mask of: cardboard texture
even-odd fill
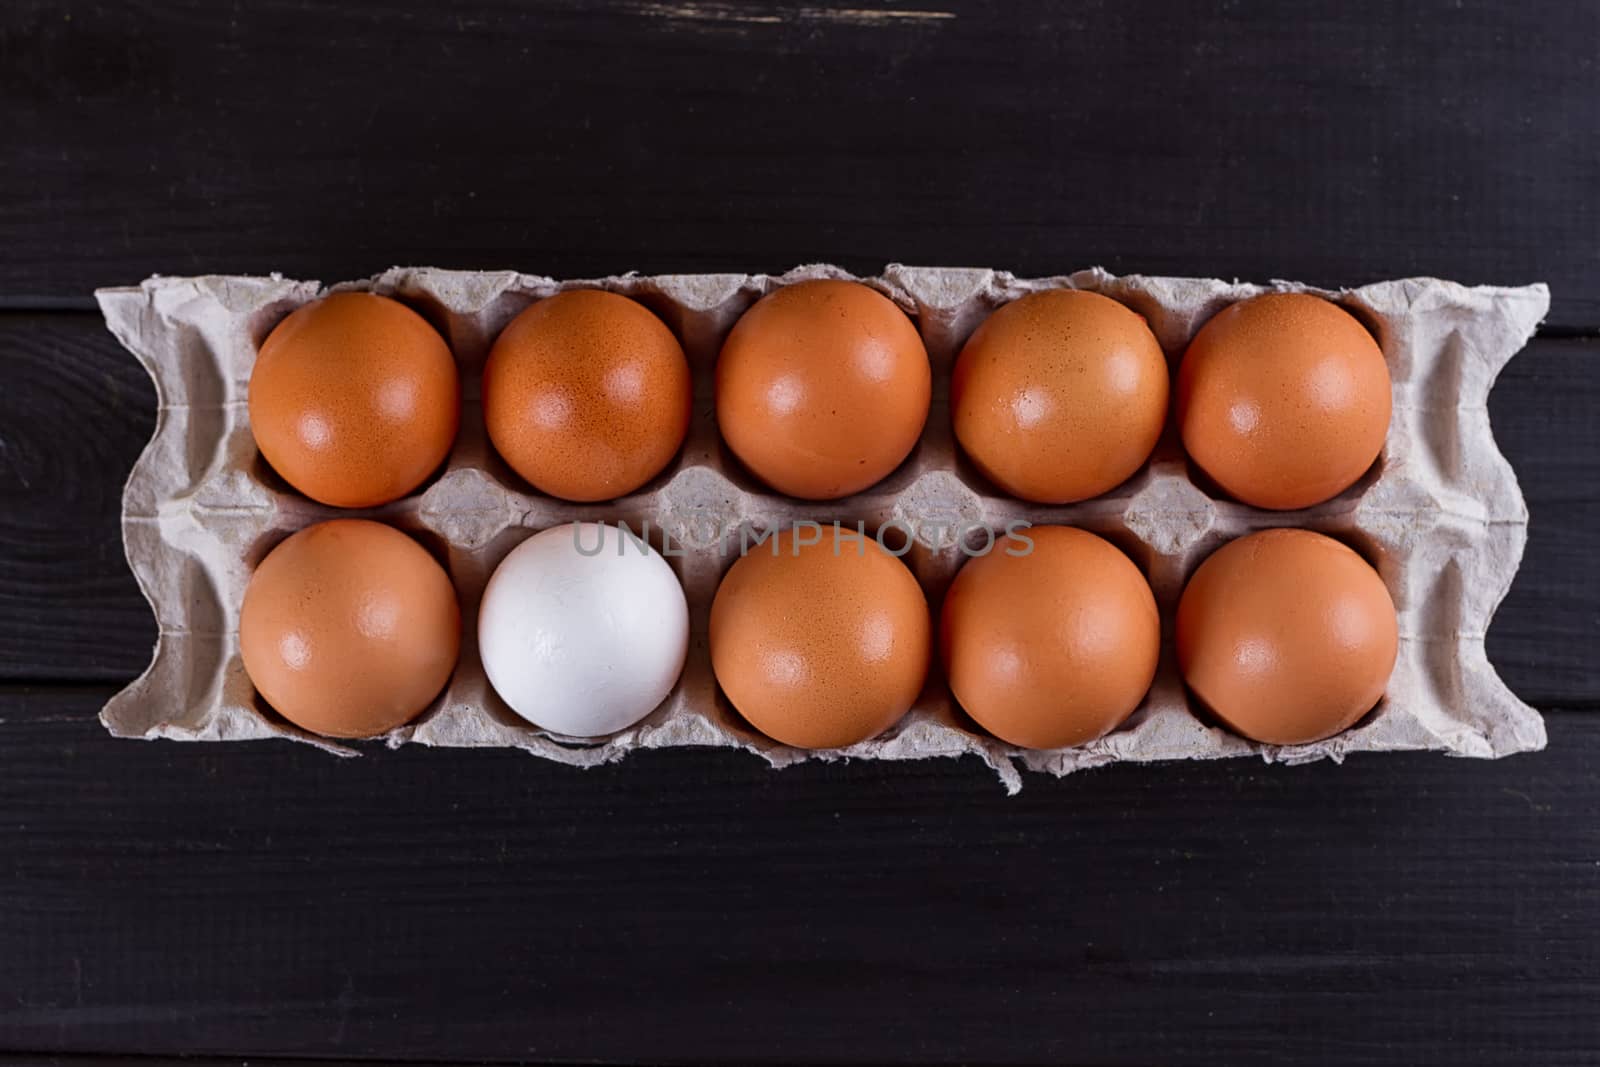
[[[778,767],[812,758],[914,759],[975,754],[1015,792],[1022,768],[1058,775],[1108,763],[1257,755],[1270,762],[1299,762],[1357,752],[1425,749],[1489,758],[1545,746],[1543,720],[1504,686],[1485,656],[1486,627],[1521,562],[1528,515],[1513,471],[1492,440],[1485,399],[1501,367],[1524,345],[1549,307],[1546,286],[1470,288],[1433,278],[1390,281],[1332,293],[1284,281],[1261,286],[1204,279],[1115,276],[1098,269],[1031,281],[989,269],[891,267],[866,281],[914,315],[934,366],[933,410],[919,446],[893,475],[863,494],[826,504],[789,500],[764,489],[721,445],[713,418],[712,371],[721,341],[744,309],[773,288],[809,278],[852,276],[831,266],[806,266],[782,275],[624,276],[565,282],[525,274],[400,268],[334,289],[369,289],[407,302],[442,330],[462,367],[463,430],[443,470],[409,498],[375,510],[348,512],[315,504],[290,489],[259,457],[248,426],[247,387],[256,348],[282,316],[326,291],[316,282],[254,277],[161,278],[96,293],[110,329],[152,374],[160,403],[156,431],[124,490],[123,527],[128,560],[155,612],[160,632],[151,667],[107,704],[100,718],[115,736],[201,741],[292,738],[344,755],[353,748],[300,732],[263,705],[242,669],[237,642],[238,609],[253,566],[289,532],[340,514],[380,518],[411,532],[443,558],[460,595],[465,627],[461,661],[450,686],[420,718],[387,736],[388,745],[509,746],[580,767],[613,761],[638,748],[713,746],[747,749]],[[1141,708],[1119,729],[1090,745],[1055,751],[1022,751],[984,734],[955,706],[936,669],[914,711],[885,735],[843,750],[811,753],[782,746],[750,730],[716,690],[704,633],[719,578],[737,557],[740,525],[759,530],[801,520],[865,524],[869,533],[895,519],[921,531],[905,558],[935,607],[964,556],[947,531],[964,522],[1001,529],[1014,519],[1082,526],[1118,543],[1148,575],[1163,613],[1165,643],[1156,682]],[[991,309],[1028,291],[1056,287],[1091,289],[1146,315],[1174,367],[1197,328],[1225,304],[1271,289],[1321,292],[1359,316],[1378,336],[1393,377],[1393,420],[1376,467],[1339,498],[1297,513],[1262,512],[1218,497],[1193,476],[1171,426],[1145,469],[1109,495],[1052,508],[1009,499],[986,484],[954,446],[948,419],[948,371],[964,340]],[[1219,544],[1253,530],[1282,525],[1309,527],[1348,542],[1376,565],[1399,609],[1399,657],[1385,701],[1351,730],[1321,743],[1289,747],[1254,744],[1218,728],[1191,710],[1171,649],[1171,619],[1185,578]],[[532,532],[574,520],[647,523],[687,588],[693,629],[686,671],[667,701],[639,724],[601,741],[554,737],[517,718],[488,686],[475,649],[475,616],[484,583],[502,558]],[[574,505],[539,495],[512,473],[487,444],[478,399],[479,370],[499,329],[532,301],[567,287],[602,287],[635,297],[656,311],[681,339],[695,375],[694,415],[686,445],[668,469],[641,490],[609,504]]]

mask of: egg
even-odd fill
[[[928,417],[931,393],[931,371],[927,353],[911,320],[892,301],[864,285],[844,280],[813,280],[783,287],[761,299],[740,318],[722,346],[716,369],[716,410],[721,433],[731,451],[755,476],[780,493],[809,500],[834,499],[862,491],[888,476],[915,447]]]
[[[565,500],[583,502],[611,500],[637,490],[666,467],[684,442],[691,415],[691,373],[680,343],[664,323],[640,303],[609,291],[576,289],[557,293],[526,308],[503,330],[493,346],[483,373],[483,405],[488,434],[496,450],[518,474],[540,491]]]
[[[1048,749],[1085,744],[1115,729],[1137,709],[1152,684],[1160,653],[1160,619],[1152,590],[1139,568],[1112,543],[1085,531],[1065,526],[1032,526],[998,539],[987,553],[965,562],[946,594],[941,615],[941,651],[951,689],[958,703],[981,727],[1005,741],[1025,748]]]
[[[664,558],[634,533],[609,524],[575,523],[543,530],[519,544],[496,568],[485,589],[478,619],[478,641],[483,667],[494,690],[523,719],[555,734],[596,738],[634,725],[667,699],[685,664],[689,631],[688,607],[682,585]]]
[[[906,566],[873,538],[857,536],[854,531],[801,526],[783,531],[755,545],[731,566],[716,592],[710,615],[709,637],[714,675],[731,704],[755,729],[785,744],[808,749],[842,748],[873,737],[897,723],[913,705],[926,679],[931,655],[931,623],[924,593]]]
[[[1090,292],[1059,289],[1030,293],[999,308],[984,321],[965,344],[954,367],[951,386],[953,428],[960,445],[982,474],[1006,493],[1032,502],[1058,504],[1093,498],[1114,488],[1142,467],[1159,440],[1168,412],[1169,378],[1165,356],[1144,318],[1112,299]]]
[[[391,502],[415,490],[446,459],[456,435],[460,416],[460,390],[456,365],[446,342],[422,316],[395,300],[365,292],[338,292],[293,311],[273,329],[259,349],[247,389],[251,431],[266,462],[289,484],[312,499],[335,507],[364,508]]]
[[[1266,294],[1225,308],[1205,324],[1189,345],[1180,364],[1176,393],[1177,416],[1184,447],[1197,465],[1227,493],[1248,505],[1281,510],[1302,508],[1328,500],[1351,486],[1370,468],[1384,446],[1391,413],[1391,381],[1382,351],[1371,335],[1352,315],[1321,297],[1299,293]]]
[[[1373,708],[1382,696],[1396,662],[1398,635],[1395,607],[1379,575],[1355,551],[1326,536],[1300,529],[1270,529],[1229,542],[1206,559],[1189,579],[1179,603],[1175,630],[1180,668],[1191,691],[1217,718],[1242,736],[1267,744],[1296,745],[1324,739],[1347,729]]]
[[[439,563],[414,540],[389,526],[367,520],[341,519],[320,523],[295,533],[275,547],[254,570],[243,599],[239,625],[240,652],[247,675],[263,699],[288,721],[312,733],[339,738],[369,738],[400,727],[425,709],[446,685],[456,665],[460,644],[460,611],[451,581]]]

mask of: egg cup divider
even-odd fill
[[[715,429],[711,373],[721,341],[746,306],[779,286],[817,277],[853,277],[835,266],[811,265],[782,274],[625,275],[567,282],[518,273],[395,268],[368,280],[333,286],[392,295],[422,312],[447,338],[463,370],[463,429],[443,470],[409,498],[369,511],[344,511],[313,503],[285,486],[260,458],[249,429],[245,393],[257,347],[281,317],[325,292],[321,284],[273,277],[164,277],[96,293],[110,329],[150,372],[159,399],[156,430],[125,485],[122,519],[126,556],[159,622],[153,663],[103,708],[101,721],[114,736],[198,741],[291,738],[343,755],[355,749],[298,730],[264,707],[240,665],[238,610],[253,565],[287,534],[339,514],[371,516],[407,529],[442,555],[460,596],[465,628],[460,666],[445,692],[415,721],[386,735],[388,745],[513,747],[578,767],[611,762],[638,748],[731,747],[757,753],[776,768],[811,758],[911,759],[976,754],[1015,792],[1022,767],[1059,776],[1104,763],[1257,755],[1269,762],[1295,763],[1365,751],[1430,750],[1483,758],[1542,748],[1547,740],[1540,714],[1511,694],[1487,660],[1483,638],[1525,550],[1527,510],[1514,473],[1492,439],[1485,399],[1499,370],[1526,342],[1549,307],[1546,286],[1472,288],[1434,279],[1403,279],[1334,292],[1283,281],[1264,286],[1209,279],[1114,276],[1098,268],[1037,280],[986,269],[890,267],[867,282],[914,315],[935,369],[932,414],[916,451],[889,479],[854,497],[814,505],[769,493],[731,458]],[[705,634],[711,596],[738,551],[692,550],[669,560],[686,586],[693,622],[688,664],[673,694],[643,722],[601,741],[555,737],[518,719],[488,686],[477,654],[474,619],[484,584],[498,562],[527,535],[563,522],[604,520],[673,531],[677,544],[707,542],[711,530],[805,520],[876,526],[901,519],[925,531],[905,559],[936,605],[963,557],[930,531],[972,521],[1002,530],[1012,519],[1079,525],[1113,539],[1147,572],[1163,612],[1163,656],[1151,694],[1122,728],[1081,748],[1022,751],[983,733],[955,706],[936,668],[914,710],[886,734],[843,750],[807,753],[753,732],[715,689]],[[1114,492],[1079,504],[1043,507],[1011,499],[984,483],[955,448],[948,421],[948,371],[964,340],[991,309],[1028,292],[1061,286],[1102,292],[1145,315],[1173,366],[1191,335],[1222,306],[1265,291],[1312,291],[1339,302],[1376,332],[1393,376],[1393,419],[1376,468],[1339,498],[1301,512],[1268,513],[1213,496],[1194,480],[1170,423],[1149,464]],[[1355,727],[1327,741],[1297,746],[1260,745],[1230,734],[1191,709],[1172,654],[1171,621],[1184,579],[1220,543],[1253,530],[1279,525],[1307,526],[1347,541],[1376,565],[1399,609],[1399,657],[1385,701]],[[694,413],[686,445],[665,472],[638,492],[604,505],[569,504],[532,492],[488,447],[478,398],[479,371],[495,336],[528,303],[569,287],[600,287],[636,297],[657,312],[681,339],[695,375]]]

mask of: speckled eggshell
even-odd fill
[[[460,613],[454,589],[443,568],[417,542],[389,526],[366,520],[341,519],[310,526],[280,543],[256,568],[242,602],[239,636],[245,670],[261,696],[286,719],[310,732],[337,738],[369,738],[399,727],[423,711],[444,687],[455,668],[460,646]]]
[[[886,297],[861,283],[839,280],[813,280],[782,287],[756,303],[739,319],[722,347],[716,369],[716,407],[721,434],[734,454],[754,475],[782,494],[810,500],[834,499],[862,491],[888,476],[915,447],[928,417],[931,394],[931,370],[926,350],[910,318]]]
[[[600,290],[564,290],[530,306],[508,324],[494,344],[483,373],[483,403],[487,430],[494,447],[513,469],[538,490],[568,501],[590,502],[614,499],[638,489],[667,466],[682,444],[690,421],[691,373],[681,346],[668,327],[644,306],[624,296]]]
[[[1301,529],[1270,529],[1231,541],[1205,560],[1186,584],[1178,607],[1176,635],[1180,669],[1192,693],[1218,718],[1243,736],[1268,744],[1297,745],[1325,739],[1350,727],[1376,705],[1387,686],[1397,656],[1398,630],[1394,605],[1379,575],[1352,549],[1324,535]]]
[[[1086,499],[1108,492],[1137,471],[1154,449],[1166,420],[1169,398],[1169,376],[1164,353],[1143,317],[1108,297],[1084,291],[1062,289],[1033,292],[999,308],[985,320],[965,344],[952,371],[951,406],[955,436],[970,459],[986,477],[1008,494],[1031,502],[1058,504]]]
[[[1248,505],[1279,510],[1303,508],[1328,500],[1354,484],[1372,465],[1385,443],[1391,412],[1391,380],[1382,352],[1372,335],[1352,315],[1321,297],[1298,293],[1272,293],[1231,305],[1210,319],[1190,343],[1181,362],[1177,383],[1177,416],[1184,446],[1191,458],[1226,492]]]
[[[836,537],[834,529],[823,528],[817,543],[807,543],[815,532],[802,529],[802,538],[791,528],[753,547],[729,569],[715,595],[710,618],[709,640],[715,678],[733,706],[755,729],[785,744],[808,749],[840,748],[871,738],[897,723],[910,709],[925,682],[931,656],[931,620],[922,590],[906,566],[871,538]]]
[[[947,592],[941,614],[941,650],[948,680],[959,704],[979,725],[1004,741],[1026,748],[1051,749],[1083,744],[1108,733],[1135,711],[1152,685],[1159,657],[1160,620],[1152,589],[1136,565],[1112,544],[1086,531],[1064,526],[1035,526],[998,540],[990,551],[965,563]]]
[[[394,300],[368,293],[338,292],[293,311],[269,334],[257,354],[247,393],[251,430],[264,458],[290,485],[320,503],[347,508],[373,507],[398,499],[416,488],[443,463],[455,439],[460,419],[460,385],[451,351],[437,331],[416,312]]]

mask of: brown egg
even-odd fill
[[[1108,297],[1083,291],[1047,290],[1026,295],[996,310],[967,341],[953,370],[951,404],[955,436],[979,470],[1006,493],[1029,501],[1056,504],[1088,499],[1113,489],[1140,468],[1155,447],[1168,414],[1169,378],[1165,356],[1144,318]]]
[[[816,530],[787,530],[753,547],[731,567],[717,591],[711,611],[709,635],[714,675],[731,703],[755,729],[783,743],[809,749],[841,748],[870,738],[894,725],[912,706],[925,681],[930,661],[931,624],[926,599],[909,569],[874,540],[823,528],[818,543],[807,543]]]
[[[721,432],[730,449],[751,472],[778,492],[805,499],[834,499],[862,491],[890,474],[915,447],[927,419],[931,393],[931,372],[926,351],[911,320],[889,299],[858,282],[817,280],[786,286],[761,299],[742,316],[724,343],[716,368],[716,406]]]
[[[1205,560],[1190,579],[1179,602],[1176,639],[1180,668],[1191,690],[1220,720],[1245,737],[1269,744],[1296,745],[1323,739],[1347,729],[1368,712],[1382,696],[1396,661],[1398,633],[1395,607],[1379,575],[1355,552],[1331,538],[1300,529],[1271,529],[1231,541]]]
[[[1206,323],[1190,344],[1181,362],[1177,383],[1177,416],[1184,445],[1192,459],[1229,494],[1248,505],[1279,510],[1302,508],[1330,499],[1352,485],[1370,468],[1385,443],[1391,410],[1391,383],[1383,354],[1371,335],[1352,315],[1328,301],[1310,294],[1267,294],[1227,307]]]
[[[1082,530],[1060,526],[1035,526],[998,539],[988,554],[966,561],[946,595],[941,617],[941,649],[949,684],[959,704],[982,727],[1003,740],[1022,747],[1044,749],[1084,744],[1110,732],[1136,710],[1152,684],[1159,656],[1161,622],[1149,583],[1134,563],[1111,543]]]
[[[259,350],[249,383],[248,404],[252,433],[266,461],[291,485],[313,499],[337,507],[372,507],[398,499],[415,489],[445,460],[457,433],[460,410],[458,371],[446,342],[420,315],[394,300],[364,292],[338,292],[293,311],[269,335]]]
[[[417,542],[389,526],[365,520],[335,520],[314,525],[287,538],[261,561],[247,588],[240,617],[240,648],[246,672],[262,697],[287,720],[313,733],[342,738],[371,737],[399,727],[424,710],[447,684],[458,658],[461,619],[454,589],[443,568]]]
[[[634,491],[664,469],[683,443],[691,415],[690,370],[680,343],[663,322],[641,304],[618,294],[597,290],[567,290],[537,302],[518,315],[497,338],[483,372],[483,405],[488,433],[497,451],[519,474],[540,491],[570,501],[589,502],[615,499]]]

